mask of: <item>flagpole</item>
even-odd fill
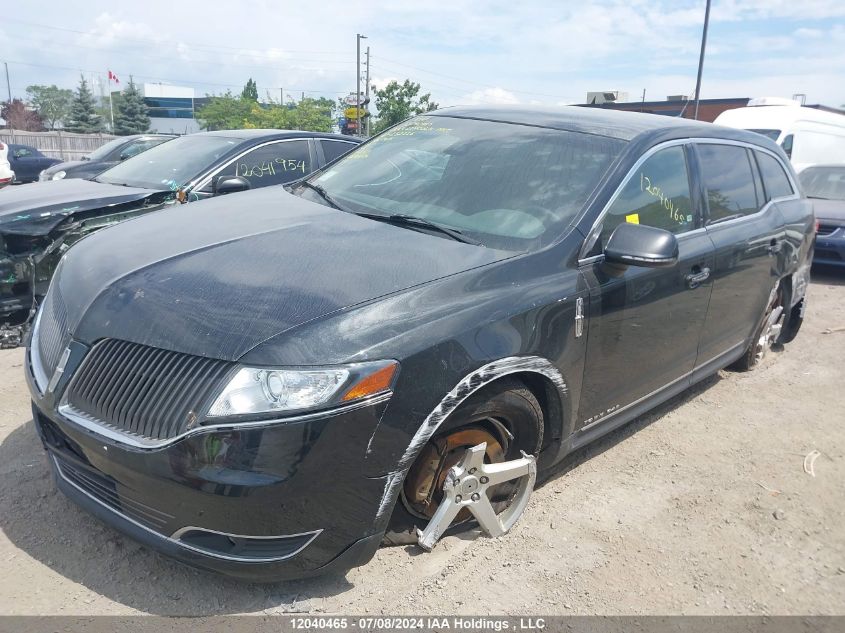
[[[111,79],[111,72],[109,71],[108,85],[109,89],[109,104],[110,108],[111,128],[111,133],[114,134],[114,115],[112,102]]]

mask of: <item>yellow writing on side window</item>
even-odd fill
[[[633,213],[635,214],[630,214],[625,216],[625,220],[627,223],[638,224],[640,223],[639,218],[639,214],[637,213]]]

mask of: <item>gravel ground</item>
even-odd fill
[[[23,350],[0,351],[0,614],[205,614],[315,612],[325,613],[604,614],[845,614],[845,329],[845,274],[826,271],[814,274],[807,317],[800,336],[784,352],[770,355],[763,366],[748,375],[723,371],[598,443],[562,468],[535,492],[524,516],[510,534],[494,540],[473,533],[446,539],[429,555],[411,547],[383,548],[367,566],[338,577],[271,585],[248,585],[186,568],[137,545],[80,510],[55,491],[32,423],[22,367]],[[814,478],[803,471],[804,456],[818,449]]]

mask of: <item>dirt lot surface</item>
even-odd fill
[[[845,329],[845,275],[828,272],[814,275],[807,318],[797,340],[748,375],[723,371],[598,443],[537,489],[524,516],[509,535],[491,540],[474,534],[447,538],[429,555],[411,547],[382,549],[368,565],[340,577],[270,585],[248,585],[188,569],[135,544],[80,510],[55,491],[31,418],[20,349],[0,353],[0,614],[203,614],[313,612],[334,613],[599,614],[845,614]],[[804,457],[817,449],[814,478],[803,470]]]

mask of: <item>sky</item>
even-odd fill
[[[631,100],[664,100],[668,95],[694,94],[705,0],[590,0],[549,2],[460,0],[416,2],[390,0],[301,2],[258,0],[221,2],[212,0],[147,0],[140,2],[42,0],[15,4],[15,10],[0,21],[0,61],[8,62],[12,97],[24,97],[28,84],[53,84],[74,89],[81,74],[105,85],[108,69],[124,81],[159,82],[195,88],[196,96],[239,90],[250,76],[256,80],[262,100],[268,94],[278,100],[282,88],[293,100],[305,96],[339,97],[354,92],[356,32],[367,36],[362,45],[371,47],[371,83],[380,87],[393,79],[418,81],[440,106],[477,103],[583,104],[587,91],[625,91]],[[841,0],[713,0],[701,98],[782,96],[804,93],[808,102],[836,106],[845,105],[845,2]]]

